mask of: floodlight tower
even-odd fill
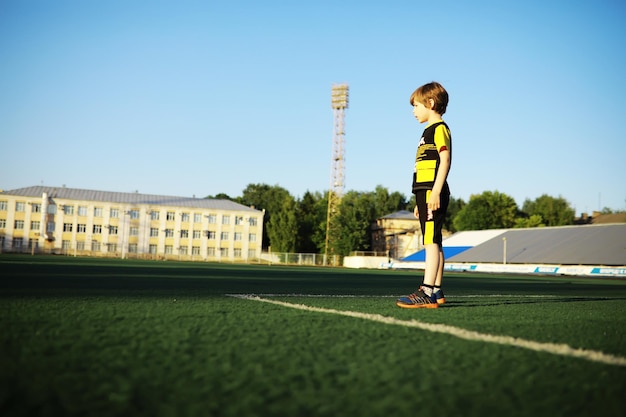
[[[330,186],[328,196],[328,204],[326,234],[325,255],[327,256],[329,252],[329,244],[333,236],[332,230],[334,225],[333,219],[338,213],[338,205],[342,196],[344,187],[345,167],[344,143],[345,127],[344,117],[348,104],[349,89],[348,84],[333,84],[331,94],[331,106],[333,110],[334,119],[333,140],[333,146],[331,164],[331,169]]]

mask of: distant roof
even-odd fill
[[[45,193],[51,198],[58,198],[62,199],[117,203],[133,205],[173,206],[194,208],[201,209],[208,209],[238,211],[249,211],[260,212],[258,210],[227,200],[154,195],[144,194],[90,190],[60,187],[40,186],[29,187],[11,190],[1,192],[0,195],[8,195],[28,197],[40,197]]]
[[[413,220],[417,221],[418,219],[414,216],[413,212],[412,212],[405,210],[402,210],[383,216],[382,219],[394,219],[409,220]]]
[[[450,258],[451,262],[468,262],[497,263],[503,261],[505,238],[507,263],[533,263],[583,265],[626,265],[626,224],[611,224],[609,225],[596,225],[568,226],[522,229],[509,229],[500,233],[468,250]]]

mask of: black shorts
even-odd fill
[[[442,230],[444,222],[446,218],[450,195],[449,188],[444,186],[440,196],[440,208],[434,212],[430,212],[427,207],[428,198],[430,197],[431,190],[419,190],[415,191],[417,209],[418,208],[420,224],[423,238],[423,245],[436,244],[442,245]]]

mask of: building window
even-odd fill
[[[7,211],[7,205],[8,207],[7,201],[0,201],[0,211]]]
[[[110,218],[119,218],[119,209],[117,208],[111,208],[110,211]]]
[[[255,233],[250,233],[249,236],[249,242],[256,242],[257,236]]]
[[[73,224],[71,223],[64,223],[63,226],[63,232],[72,232],[73,228]]]
[[[96,240],[92,241],[91,250],[97,252],[101,251],[101,243],[98,241],[94,241]]]
[[[112,235],[118,235],[118,226],[109,226],[109,234]]]
[[[102,232],[102,225],[93,225],[93,234],[101,234]]]
[[[179,249],[179,254],[182,255],[187,255],[188,253],[188,247],[186,246],[180,246]]]
[[[40,213],[41,211],[41,204],[39,203],[32,203],[31,208],[32,213]]]
[[[66,215],[73,215],[74,213],[74,206],[72,205],[66,205],[62,206],[63,213]]]
[[[153,209],[150,213],[150,219],[153,220],[159,220],[159,212],[154,210]]]
[[[214,214],[209,214],[207,217],[209,225],[210,224],[215,224],[216,222],[217,216]]]
[[[57,210],[57,206],[54,204],[49,204],[47,208],[47,213],[50,214],[56,214]]]
[[[229,239],[229,233],[227,232],[221,232],[220,239],[224,241]]]
[[[156,255],[157,253],[157,245],[155,244],[150,244],[149,247],[149,253],[153,255]]]
[[[165,248],[164,253],[167,254],[173,254],[173,246],[171,245],[165,245]]]
[[[0,229],[5,229],[6,227],[6,219],[0,219]]]
[[[86,233],[86,224],[77,224],[77,232],[80,233]]]
[[[192,255],[200,255],[200,247],[198,246],[192,246]]]
[[[166,221],[174,221],[175,219],[175,212],[171,212],[169,210],[166,214]]]
[[[31,221],[30,228],[30,230],[40,230],[41,226],[40,221]]]
[[[228,248],[220,248],[220,256],[223,257],[227,257],[229,252]]]
[[[181,216],[181,221],[184,222],[188,223],[190,219],[190,214],[188,213],[182,213]]]
[[[117,251],[117,244],[113,243],[109,243],[107,246],[107,252],[112,253],[118,252]]]
[[[210,240],[215,240],[216,238],[216,232],[214,231],[207,231],[207,239]]]
[[[242,256],[242,249],[240,248],[235,248],[233,253],[235,258],[241,258]]]
[[[103,213],[103,208],[101,207],[95,207],[94,210],[94,217],[102,217]]]
[[[241,241],[242,239],[242,233],[240,232],[235,232],[234,235],[234,241]]]
[[[79,241],[77,242],[76,243],[76,249],[82,251],[85,249],[85,242],[83,241]]]
[[[14,229],[19,230],[23,230],[24,228],[24,221],[22,220],[15,220],[14,223]]]
[[[133,209],[129,211],[130,219],[139,219],[140,215],[140,213],[138,209]]]
[[[139,234],[139,228],[135,226],[133,226],[129,228],[129,235],[132,236],[138,236]],[[116,230],[118,229],[118,226],[115,226]]]
[[[62,243],[62,249],[66,251],[71,249],[71,241],[69,240],[63,240]]]
[[[47,222],[46,232],[49,233],[53,233],[55,230],[55,223],[53,222]]]
[[[242,216],[235,216],[235,225],[239,225],[243,224],[243,220],[244,220]]]
[[[128,252],[131,253],[138,253],[138,244],[134,243],[130,243],[128,247]]]
[[[215,247],[208,247],[207,250],[207,256],[211,257],[215,257],[216,254]]]
[[[33,248],[37,250],[39,248],[39,244],[37,239],[29,239],[28,243],[28,247],[29,249],[33,249]]]
[[[87,207],[85,206],[79,206],[78,209],[78,216],[83,216],[83,217],[87,216]]]
[[[16,249],[21,249],[23,245],[23,240],[20,238],[14,238],[13,241],[13,248]]]
[[[226,225],[230,224],[230,216],[228,215],[223,215],[222,218],[222,224]]]
[[[252,249],[249,249],[248,252],[248,259],[254,259],[256,256],[256,250]]]
[[[194,213],[194,223],[201,223],[202,219],[202,215],[198,213]]]
[[[168,238],[174,237],[174,230],[172,229],[165,229],[165,237]]]
[[[249,220],[249,225],[252,226],[257,226],[257,218],[255,217],[250,217]]]
[[[200,239],[201,237],[201,231],[199,230],[193,230],[193,239]]]
[[[15,209],[16,212],[24,212],[25,210],[25,203],[23,202],[16,202]]]
[[[189,236],[188,230],[186,229],[184,229],[180,231],[180,237],[183,238],[188,238]]]
[[[157,228],[150,228],[150,237],[158,237],[158,235],[159,229]]]

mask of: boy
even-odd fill
[[[415,293],[399,298],[396,303],[400,308],[436,308],[445,301],[441,287],[444,265],[444,259],[442,247],[442,227],[446,216],[450,194],[447,179],[451,164],[451,135],[448,126],[443,122],[442,117],[446,110],[448,102],[448,94],[441,84],[434,81],[417,88],[410,97],[410,102],[413,107],[413,114],[420,123],[427,123],[417,150],[412,192],[416,195],[416,206],[413,213],[420,221],[426,255],[423,284]]]

